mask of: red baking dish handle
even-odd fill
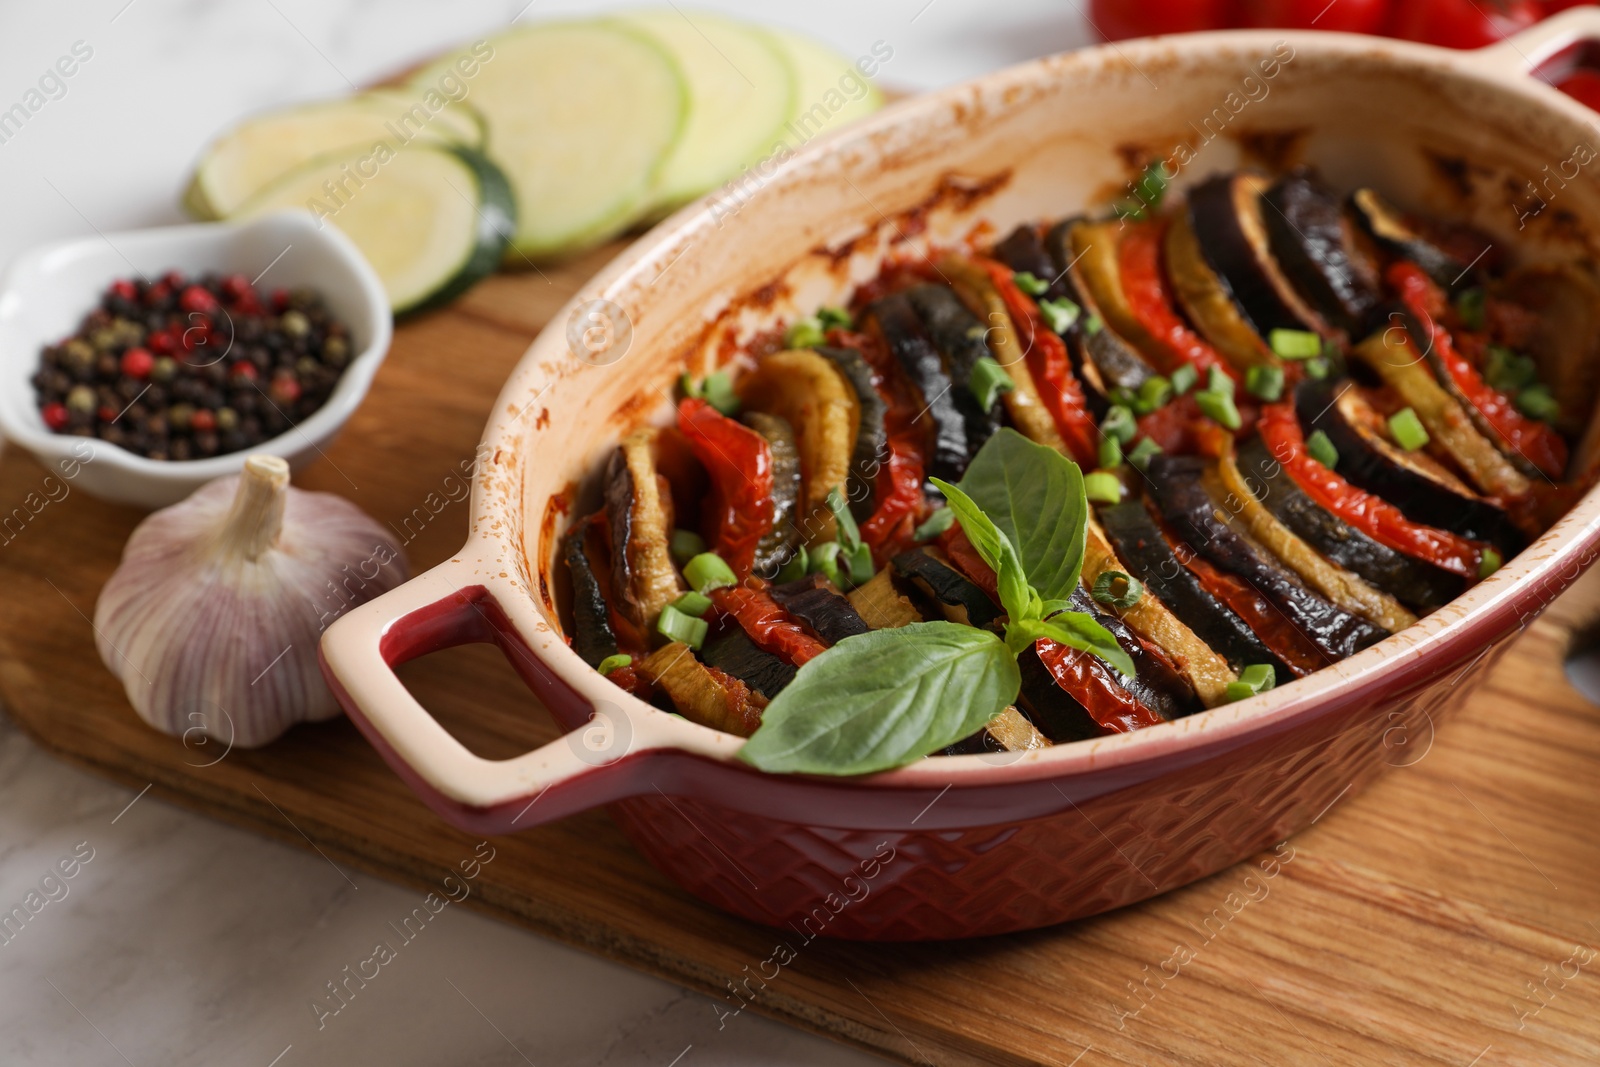
[[[528,648],[472,568],[452,560],[355,609],[333,624],[322,637],[320,653],[324,677],[352,720],[391,765],[429,805],[454,824],[481,832],[498,833],[552,821],[638,792],[637,760],[652,745],[634,733],[621,706],[587,698],[556,677]],[[395,666],[433,652],[470,643],[496,643],[539,699],[565,723],[587,725],[520,756],[503,760],[484,759],[468,750],[414,698],[394,672]]]
[[[1507,78],[1532,74],[1544,63],[1572,46],[1588,41],[1600,42],[1600,6],[1584,5],[1565,10],[1495,44],[1466,54],[1470,62],[1489,73]]]

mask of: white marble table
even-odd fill
[[[147,1065],[482,1064],[669,1065],[867,1063],[869,1058],[747,1013],[720,1031],[708,999],[456,908],[320,1031],[309,1002],[343,966],[359,959],[392,917],[411,909],[416,894],[106,783],[55,762],[0,717],[0,912],[20,903],[57,861],[77,851],[91,857],[17,937],[0,944],[0,1065]],[[0,263],[39,240],[179,221],[178,196],[189,164],[211,134],[245,112],[367,83],[452,40],[482,35],[515,20],[542,19],[618,5],[563,0],[377,3],[372,0],[90,0],[29,4],[13,0],[0,7],[0,111],[17,101],[79,40],[93,53],[20,131],[0,145]],[[1086,38],[1075,4],[1034,0],[810,0],[805,4],[705,0],[700,4],[810,31],[855,56],[881,38],[895,49],[882,79],[898,87],[930,88],[1029,56],[1076,46]]]

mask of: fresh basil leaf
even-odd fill
[[[1137,671],[1131,658],[1111,634],[1088,613],[1065,610],[1047,619],[1025,619],[1007,624],[1007,643],[1013,647],[1021,642],[1024,647],[1041,637],[1095,655],[1124,675],[1133,676]]]
[[[1039,617],[1033,606],[1038,599],[1029,585],[1022,565],[1010,540],[963,490],[939,478],[930,478],[931,482],[942,491],[967,537],[996,574],[998,591],[1002,606],[1010,618]]]
[[[977,451],[959,486],[1013,545],[1022,564],[1026,579],[1045,601],[1068,599],[1077,585],[1084,557],[1088,511],[1082,472],[1076,464],[1051,448],[1033,443],[1011,428],[1002,428]]]
[[[1015,699],[1020,687],[1020,671],[1004,642],[991,632],[939,620],[850,636],[801,667],[794,679],[764,710],[761,725],[739,751],[740,759],[764,771],[840,775],[866,774],[899,766],[946,747],[974,733]]]

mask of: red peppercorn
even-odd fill
[[[175,270],[173,270],[164,274],[160,280],[161,284],[166,286],[173,291],[179,291],[186,287],[188,281],[183,274]]]
[[[157,329],[149,332],[146,339],[148,346],[153,352],[164,355],[171,354],[177,347],[177,339],[170,329]]]
[[[254,381],[259,378],[259,373],[254,365],[248,361],[242,360],[233,365],[230,373],[234,377],[244,380]]]
[[[60,431],[67,426],[69,419],[69,414],[65,405],[59,402],[51,402],[44,405],[41,410],[43,420],[48,428],[53,431]]]
[[[154,366],[155,358],[149,350],[142,348],[129,348],[123,355],[121,359],[121,370],[124,375],[140,380],[144,380],[149,376]]]
[[[271,307],[274,312],[280,313],[287,309],[289,305],[289,292],[285,289],[280,288],[272,290],[270,297],[270,303]]]
[[[279,404],[291,404],[298,400],[302,391],[300,384],[292,375],[276,375],[273,380],[270,387],[271,398]]]
[[[225,297],[233,301],[241,301],[248,297],[254,297],[254,292],[252,284],[248,278],[242,274],[230,274],[223,278],[220,287]]]
[[[205,345],[212,330],[212,322],[203,315],[191,313],[189,326],[183,329],[179,341],[181,348],[186,352],[193,352],[197,347]]]
[[[191,416],[189,423],[190,428],[195,434],[213,432],[216,427],[216,416],[212,410],[205,408],[197,408]]]
[[[209,312],[216,308],[217,302],[214,296],[206,289],[197,285],[192,285],[182,291],[179,301],[180,309],[189,312]]]
[[[113,282],[109,290],[110,295],[131,301],[136,300],[138,296],[137,287],[131,280],[120,279]]]
[[[171,288],[163,282],[159,282],[147,288],[144,299],[146,307],[154,308],[158,307],[165,302],[172,292]]]
[[[115,409],[107,405],[102,405],[97,410],[97,417],[100,422],[108,424],[113,423],[117,418],[120,413]]]

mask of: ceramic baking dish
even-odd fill
[[[914,247],[1104,204],[1121,193],[1143,159],[1191,148],[1177,185],[1241,164],[1314,164],[1336,188],[1370,183],[1407,207],[1470,221],[1529,260],[1595,260],[1600,249],[1600,181],[1569,173],[1597,137],[1593,114],[1528,74],[1534,66],[1580,40],[1600,37],[1600,10],[1572,10],[1496,47],[1472,54],[1367,37],[1279,32],[1222,33],[1129,42],[1038,60],[907,102],[773,163],[667,220],[610,265],[542,333],[504,387],[482,441],[468,541],[456,557],[338,621],[323,639],[324,671],[352,718],[402,777],[446,820],[477,833],[500,834],[605,804],[639,850],[703,900],[759,922],[861,940],[951,938],[1036,927],[1125,905],[1205,876],[1293,833],[1414,750],[1517,632],[1593,560],[1600,537],[1600,500],[1593,492],[1535,544],[1448,607],[1342,663],[1258,697],[1142,731],[1021,754],[930,758],[889,773],[849,780],[759,774],[734,758],[741,740],[655,709],[611,686],[566,646],[559,619],[554,551],[566,523],[595,498],[588,480],[629,425],[669,418],[671,385],[686,365],[702,370],[734,339],[841,299],[894,246]],[[475,757],[406,692],[391,667],[444,646],[495,641],[568,734],[538,750],[502,762]]]

